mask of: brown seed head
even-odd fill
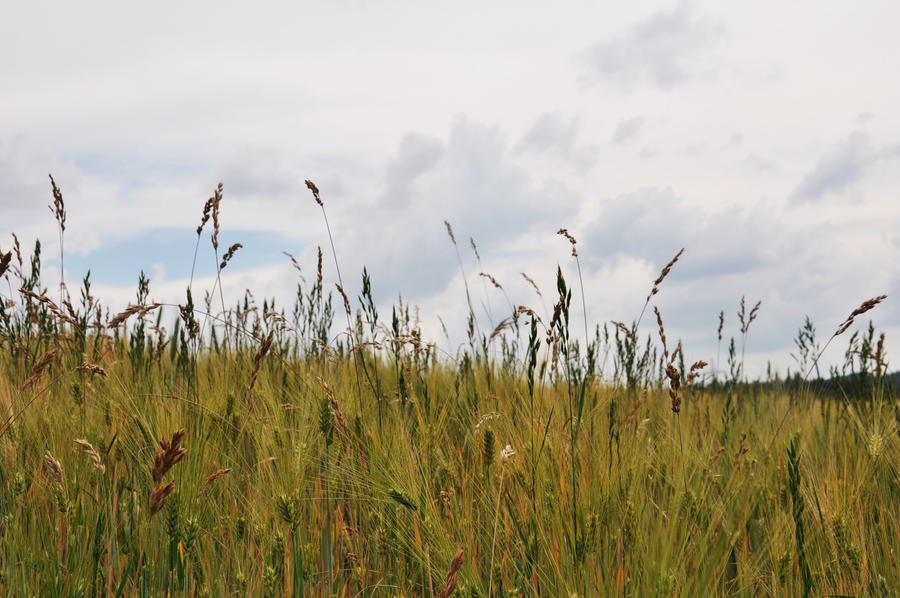
[[[439,598],[448,598],[454,593],[458,583],[457,575],[464,561],[464,552],[462,548],[459,548],[453,558],[451,562],[448,574],[447,574],[444,587],[439,595]]]
[[[320,207],[325,207],[321,199],[319,190],[315,184],[310,180],[306,178],[305,183],[307,187],[313,194],[314,198],[316,202]]]
[[[562,228],[557,231],[557,234],[563,236],[570,242],[572,250],[572,257],[578,257],[576,246],[577,242],[575,238],[569,232],[566,228]]]
[[[51,182],[53,198],[54,198],[53,205],[49,206],[51,211],[54,215],[58,223],[61,230],[65,231],[66,212],[63,197],[60,190],[53,179],[52,175],[48,175]]]
[[[150,501],[150,516],[151,518],[163,508],[166,502],[168,497],[174,489],[174,481],[171,481],[164,486],[160,484],[157,484],[152,491]]]
[[[36,362],[28,379],[23,384],[20,389],[22,392],[38,382],[44,369],[48,366],[59,349],[55,348],[45,354]]]
[[[157,451],[154,461],[154,465],[151,472],[154,481],[159,484],[166,473],[183,458],[187,451],[186,448],[179,446],[185,434],[185,430],[181,429],[173,433],[171,440],[167,440],[164,436],[159,442],[161,450]]]
[[[220,265],[220,270],[224,269],[227,264],[231,259],[238,249],[242,248],[244,246],[240,243],[236,243],[229,247],[229,248],[223,257],[223,259]]]
[[[850,316],[840,325],[834,336],[842,335],[853,323],[856,317],[865,313],[872,309],[887,298],[887,295],[881,295],[879,296],[865,301],[857,308],[851,312]]]

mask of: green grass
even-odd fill
[[[325,343],[334,320],[331,297],[319,284],[299,293],[292,313],[250,300],[212,316],[188,299],[182,309],[159,305],[111,329],[84,279],[81,304],[67,306],[41,293],[39,247],[28,275],[21,264],[1,273],[10,283],[0,314],[0,590],[9,596],[440,596],[455,587],[445,577],[458,548],[465,554],[454,596],[888,596],[900,586],[896,557],[900,516],[898,408],[880,367],[849,395],[818,394],[807,383],[741,383],[736,361],[733,382],[687,386],[681,365],[681,413],[673,413],[662,351],[619,328],[598,328],[586,348],[569,330],[570,289],[559,273],[557,310],[549,323],[518,312],[493,336],[470,323],[467,344],[451,357],[424,341],[406,306],[395,306],[389,326],[378,320],[367,273],[352,331]],[[187,455],[160,481],[175,488],[160,512],[151,517],[152,469],[160,443],[182,428]],[[98,469],[74,439],[86,439],[99,451],[105,472]],[[58,486],[44,458],[48,453],[62,464],[63,484]],[[137,302],[146,304],[149,283],[142,277]],[[51,350],[56,351],[39,373],[34,366]],[[85,363],[101,367],[103,372],[78,370]]]

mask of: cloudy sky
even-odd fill
[[[328,245],[321,214],[302,182],[310,177],[322,190],[348,292],[356,297],[363,265],[372,273],[377,300],[386,307],[400,294],[421,307],[422,325],[440,341],[438,315],[454,330],[463,331],[466,311],[462,278],[442,221],[453,223],[479,313],[500,320],[507,300],[476,276],[483,269],[502,283],[513,302],[544,307],[519,272],[533,276],[552,307],[556,264],[574,277],[574,263],[557,229],[566,226],[579,241],[589,321],[633,320],[659,270],[683,246],[687,250],[656,298],[670,338],[682,337],[689,359],[714,357],[718,312],[726,311],[726,337],[738,334],[737,309],[741,296],[764,302],[748,342],[748,371],[761,373],[769,360],[784,373],[797,329],[807,313],[825,338],[861,300],[883,293],[893,295],[871,315],[890,341],[900,336],[900,84],[897,80],[900,12],[895,2],[578,2],[542,2],[333,2],[261,3],[243,11],[219,2],[59,3],[53,11],[31,3],[9,4],[0,23],[0,250],[9,251],[13,231],[29,246],[39,236],[48,256],[45,282],[59,275],[47,172],[53,173],[67,201],[66,277],[72,286],[90,268],[97,293],[115,308],[132,298],[140,269],[149,273],[153,298],[179,302],[187,285],[202,206],[219,180],[224,183],[221,242],[245,244],[225,272],[225,295],[236,298],[245,289],[288,300],[298,279],[283,251],[295,253],[308,278],[314,278],[316,245]],[[199,260],[200,288],[211,288],[215,259],[204,236]],[[479,247],[480,267],[468,245],[470,236]]]

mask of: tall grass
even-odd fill
[[[548,322],[529,306],[517,306],[507,323],[485,336],[477,325],[466,285],[470,344],[450,357],[428,342],[405,304],[393,306],[390,326],[379,317],[366,271],[357,310],[340,286],[349,332],[334,338],[331,295],[324,290],[321,250],[314,284],[300,282],[291,312],[247,295],[235,306],[195,307],[189,291],[184,305],[152,304],[150,282],[141,276],[134,305],[109,317],[83,279],[80,303],[53,300],[41,290],[39,244],[27,269],[17,243],[13,251],[0,251],[0,277],[6,280],[0,312],[0,593],[18,596],[482,596],[714,596],[881,595],[900,584],[896,560],[900,506],[900,410],[887,383],[884,340],[855,336],[848,359],[867,383],[843,387],[849,377],[836,375],[817,395],[808,377],[750,383],[742,372],[747,330],[759,307],[741,313],[741,357],[733,349],[734,376],[724,385],[698,361],[686,368],[680,341],[672,352],[656,305],[658,340],[641,338],[640,319],[682,253],[663,267],[636,321],[584,329],[584,341],[570,334],[571,286],[558,269],[556,306]],[[855,309],[829,343],[885,298],[880,296]],[[221,263],[214,248],[219,273],[234,255],[234,245]],[[788,438],[778,434],[792,412]],[[598,356],[612,353],[609,369]]]

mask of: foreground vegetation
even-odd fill
[[[834,338],[852,335],[846,369],[832,373],[828,394],[802,376],[749,384],[734,339],[727,348],[727,375],[700,361],[686,366],[682,349],[666,340],[662,316],[651,302],[681,254],[666,265],[643,306],[657,317],[651,337],[641,337],[639,322],[602,324],[591,332],[572,302],[573,293],[560,271],[550,314],[510,305],[508,317],[483,331],[471,303],[467,342],[452,356],[426,341],[408,305],[395,305],[387,323],[376,310],[367,273],[356,309],[339,284],[336,311],[323,281],[323,254],[319,252],[316,282],[299,289],[290,312],[246,296],[237,307],[214,309],[219,294],[212,288],[198,309],[189,290],[183,306],[150,304],[149,282],[141,275],[134,305],[117,315],[104,314],[85,276],[80,292],[46,293],[40,279],[40,246],[25,260],[16,239],[14,250],[0,253],[0,276],[4,281],[0,319],[0,593],[21,596],[282,595],[305,596],[701,596],[893,595],[900,584],[895,552],[900,528],[899,411],[886,378],[884,339],[874,332],[854,333],[855,320],[885,298],[867,300],[836,328]],[[809,321],[798,333],[797,367],[812,374],[822,350]],[[220,188],[207,203],[197,239],[211,217],[216,261]],[[741,304],[741,344],[759,308]],[[54,182],[54,206],[62,242],[66,213]],[[231,247],[220,269],[240,247]]]

